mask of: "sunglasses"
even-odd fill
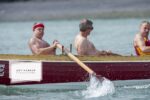
[[[91,27],[86,28],[89,29],[93,30],[95,28]]]

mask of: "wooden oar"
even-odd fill
[[[66,48],[64,48],[61,44],[57,44],[57,47],[62,50],[74,61],[79,65],[81,66],[79,67],[81,67],[90,74],[92,75],[96,75],[96,73],[86,65],[82,62],[76,57]]]

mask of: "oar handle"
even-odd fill
[[[57,47],[61,49],[61,51],[64,47],[64,52],[74,61],[78,64],[85,70],[90,74],[94,74],[95,76],[96,73],[86,65],[82,62],[76,57],[71,53],[69,53],[71,52],[62,45],[61,44],[57,44]]]

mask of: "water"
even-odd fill
[[[54,86],[53,86],[50,84],[49,84],[44,87],[44,85],[40,85],[41,87],[40,89],[38,85],[36,88],[32,86],[29,89],[29,86],[24,87],[22,86],[18,87],[10,86],[0,86],[0,100],[149,100],[150,96],[150,84],[146,82],[141,83],[143,84],[138,84],[141,82],[139,81],[138,80],[136,85],[125,85],[129,83],[125,81],[122,85],[119,85],[119,81],[116,81],[115,86],[115,91],[112,91],[108,92],[108,90],[106,95],[106,90],[108,89],[113,90],[114,89],[106,86],[110,86],[113,87],[109,84],[106,84],[110,82],[107,80],[105,80],[105,86],[107,89],[103,89],[99,92],[93,92],[96,90],[87,90],[87,88],[81,84],[80,83],[77,85],[78,89],[72,89],[75,85],[72,83],[68,83],[68,87],[69,85],[71,87],[72,84],[72,88],[64,89],[55,89],[53,88],[58,88],[58,85]],[[62,87],[65,87],[66,85],[67,84],[62,84]],[[95,95],[96,94],[100,94],[99,96]]]
[[[135,54],[133,46],[133,39],[135,35],[139,30],[139,25],[144,19],[106,19],[108,20],[95,19],[94,21],[93,19],[94,25],[94,29],[91,34],[89,38],[95,45],[97,49],[102,50],[110,50],[113,52],[118,53],[124,55],[128,55]],[[31,52],[28,47],[28,42],[30,38],[32,35],[32,26],[34,22],[35,21],[31,22],[1,22],[0,25],[0,54],[31,54]],[[56,39],[60,41],[65,47],[69,48],[69,45],[74,43],[74,39],[76,35],[79,31],[78,26],[80,20],[51,20],[47,21],[41,21],[46,25],[44,39],[50,43],[51,45],[54,39]],[[76,54],[74,47],[73,48],[73,53]],[[60,50],[57,50],[57,51],[59,55]]]

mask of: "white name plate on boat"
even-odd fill
[[[34,62],[18,61],[10,61],[9,68],[9,78],[11,79],[11,83],[16,83],[27,82],[34,81],[38,81],[38,82],[42,80],[42,66],[41,62]]]

